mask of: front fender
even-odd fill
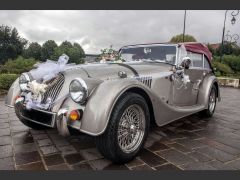
[[[9,89],[5,100],[5,105],[10,107],[14,107],[14,103],[15,103],[16,96],[20,94],[19,79],[18,77],[13,83]]]
[[[217,92],[218,90],[217,95],[217,97],[220,102],[221,97],[220,96],[220,91],[217,78],[216,77],[212,75],[209,75],[205,77],[204,80],[199,89],[198,100],[198,104],[204,105],[206,109],[208,106],[208,102],[210,91],[213,85],[216,84]]]
[[[132,87],[139,87],[143,89],[147,89],[141,83],[135,79],[131,79],[127,80],[125,79],[121,80],[117,79],[119,80],[112,80],[106,81],[102,83],[95,89],[88,101],[86,105],[81,123],[80,131],[95,136],[99,135],[103,133],[107,127],[110,116],[113,108],[119,97],[128,89]]]

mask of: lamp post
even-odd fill
[[[228,10],[225,11],[224,23],[222,36],[221,51],[220,61],[222,61],[223,53],[223,49],[225,34],[225,27],[227,14]],[[239,14],[239,10],[234,10],[233,12],[232,10],[231,16],[232,14],[231,24],[234,25],[236,21],[236,18],[235,17]],[[235,41],[237,41],[239,37],[237,34],[231,35],[233,36],[229,35],[229,31],[228,30],[227,37],[228,38],[230,37],[232,41],[232,39],[233,37]]]
[[[183,33],[183,42],[185,42],[185,30],[186,16],[186,11],[185,9],[184,16],[184,20]]]

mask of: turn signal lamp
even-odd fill
[[[75,110],[71,111],[69,115],[69,119],[72,121],[75,121],[80,120],[81,116],[80,112],[78,110]]]

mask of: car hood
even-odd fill
[[[137,62],[135,63],[116,63],[92,64],[82,65],[70,68],[65,71],[65,76],[70,76],[73,78],[79,76],[77,77],[88,78],[92,78],[102,80],[106,80],[114,78],[118,78],[118,71],[122,71],[126,72],[128,77],[139,76],[151,76],[155,74],[165,73],[170,71],[172,66],[167,64],[161,63],[155,63],[141,62]]]

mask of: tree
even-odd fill
[[[85,53],[80,44],[79,43],[75,43],[74,42],[73,47],[76,47],[84,56],[85,58]]]
[[[51,40],[46,41],[45,43],[43,43],[41,51],[41,59],[42,61],[46,61],[47,59],[51,59],[50,58],[54,53],[54,49],[58,47],[55,41]]]
[[[24,55],[25,58],[33,58],[39,60],[41,59],[41,45],[36,42],[31,42],[33,43],[30,43],[29,47],[25,50]]]
[[[0,25],[0,64],[4,64],[8,59],[14,59],[19,55],[21,55],[23,51],[26,44],[27,44],[27,40],[19,36],[18,32],[16,28],[11,29],[9,26],[6,26],[2,25],[1,27]]]
[[[170,41],[170,42],[174,43],[178,43],[183,42],[183,34],[178,34],[180,35],[173,36]],[[191,35],[189,35],[185,34],[184,38],[184,42],[196,42],[197,40]]]
[[[62,56],[60,55],[65,54],[69,56],[69,62],[72,63],[81,64],[79,63],[84,63],[84,59],[85,55],[84,51],[81,46],[77,43],[73,43],[76,45],[73,45],[69,42],[68,41],[64,41],[60,46],[55,48],[54,51],[53,55],[51,57],[52,60],[58,60],[59,56]]]

